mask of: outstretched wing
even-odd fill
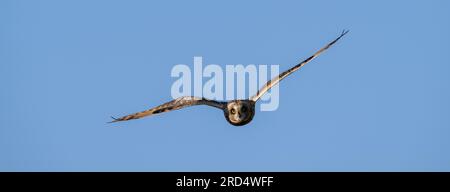
[[[189,96],[184,96],[161,105],[151,109],[136,113],[125,116],[120,118],[116,118],[112,117],[114,120],[108,123],[110,123],[120,121],[125,121],[133,119],[138,119],[147,116],[179,109],[190,106],[197,105],[207,105],[215,107],[220,109],[224,109],[225,107],[225,103],[207,99]]]
[[[257,94],[251,97],[250,100],[256,101],[263,95],[272,87],[278,83],[283,79],[289,75],[296,71],[309,62],[318,56],[324,51],[328,49],[330,47],[346,34],[348,33],[348,30],[344,30],[340,36],[322,48],[313,55],[308,58],[300,63],[278,75],[278,76],[267,82],[257,93]]]

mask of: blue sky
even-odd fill
[[[0,7],[0,171],[450,171],[450,48],[449,1],[231,1],[216,3],[208,1],[99,1],[2,0]],[[175,79],[170,76],[171,68],[177,64],[193,65],[193,56],[202,56],[204,64],[232,65],[241,64],[280,64],[280,70],[285,70],[305,58],[337,36],[345,28],[351,32],[328,51],[280,84],[280,107],[274,112],[258,112],[251,123],[243,127],[234,127],[227,123],[221,111],[214,108],[199,106],[119,124],[106,124],[110,115],[119,116],[153,107],[171,99],[170,88]]]

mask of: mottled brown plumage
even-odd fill
[[[223,110],[225,117],[230,124],[237,126],[241,126],[247,124],[253,119],[255,112],[255,104],[259,99],[262,96],[271,88],[283,79],[299,69],[322,53],[330,47],[346,34],[349,32],[344,30],[341,35],[311,56],[288,70],[285,71],[266,83],[255,95],[245,100],[234,100],[226,102],[215,101],[203,98],[188,96],[181,97],[151,109],[144,111],[132,114],[119,118],[112,117],[114,120],[110,122],[126,121],[133,119],[138,119],[147,116],[179,109],[190,106],[197,105],[208,105]]]
[[[152,115],[182,108],[195,105],[207,105],[215,107],[221,109],[223,109],[226,103],[227,102],[220,102],[203,98],[194,97],[190,96],[184,96],[161,105],[144,111],[128,115],[120,118],[116,118],[112,117],[114,120],[109,123],[120,121],[124,121],[134,119],[138,119],[143,117]]]

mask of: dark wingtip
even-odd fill
[[[340,36],[338,37],[327,45],[325,49],[326,49],[337,42],[339,40],[350,31],[348,30],[343,30]]]
[[[349,30],[344,29],[342,32],[341,36],[343,36],[349,32]]]
[[[337,39],[340,39],[341,38],[349,32],[349,30],[344,29],[341,34]]]
[[[120,120],[112,116],[110,117],[114,120],[106,123],[113,123],[119,121],[120,121]]]

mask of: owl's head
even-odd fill
[[[250,122],[253,118],[255,111],[255,102],[250,100],[235,100],[227,103],[226,109],[224,109],[224,114],[227,121],[233,125],[237,126],[241,126],[246,124]]]

